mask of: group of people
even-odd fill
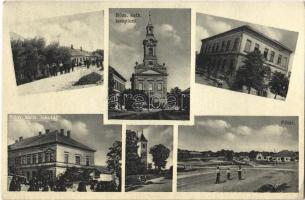
[[[219,184],[220,182],[220,175],[221,175],[220,171],[220,167],[218,166],[216,169],[216,179],[215,184]],[[238,180],[242,180],[242,169],[240,165],[239,166],[237,170],[238,178]],[[232,180],[231,175],[231,169],[229,168],[226,169],[227,180]]]
[[[23,186],[27,185],[28,186],[23,188],[28,190],[26,191],[46,191],[44,192],[51,191],[58,192],[73,191],[73,183],[68,181],[68,180],[63,177],[59,177],[54,180],[50,177],[44,180],[40,180],[35,177],[34,177],[28,182],[21,178],[16,176],[13,176],[9,186],[9,191],[23,191],[22,186]],[[118,186],[116,185],[114,181],[104,181],[90,180],[88,181],[81,181],[78,183],[76,191],[81,192],[113,192],[119,190]]]

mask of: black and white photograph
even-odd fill
[[[154,125],[146,126],[143,125],[139,126],[131,125],[126,127],[126,145],[125,178],[125,192],[172,192],[173,164],[173,126],[152,126]]]
[[[119,9],[110,9],[109,14],[109,63],[108,86],[108,119],[139,120],[190,120],[190,79],[191,39],[191,9]]]
[[[259,96],[281,100],[285,100],[287,96],[290,79],[293,75],[291,73],[298,35],[296,32],[230,19],[221,17],[197,13],[196,18],[196,60],[195,79],[196,83]]]
[[[50,92],[54,92],[72,89],[84,88],[103,84],[103,68],[104,52],[103,48],[104,32],[104,14],[103,10],[91,12],[84,12],[80,7],[78,13],[73,11],[74,14],[68,15],[62,14],[54,17],[40,16],[35,16],[29,19],[23,19],[23,11],[33,9],[37,10],[41,4],[40,2],[31,2],[25,6],[23,2],[14,2],[10,4],[11,8],[10,11],[18,14],[11,18],[9,28],[11,49],[18,94],[23,95]],[[47,13],[51,12],[54,6],[49,5],[49,7],[43,6]],[[69,11],[74,7],[63,3],[63,7]]]
[[[194,126],[179,126],[177,177],[177,192],[251,192],[262,193],[266,192],[271,193],[295,193],[299,192],[299,154],[298,117],[289,116],[285,117],[271,116],[202,116],[196,117]]]
[[[25,191],[36,192],[40,191],[49,192],[121,192],[121,153],[122,149],[121,145],[122,131],[121,126],[117,125],[103,125],[103,116],[94,114],[44,115],[22,115],[15,114],[8,116],[8,187],[8,191]]]

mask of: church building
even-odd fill
[[[146,36],[143,42],[143,51],[144,49],[143,63],[136,62],[136,66],[134,67],[135,71],[132,75],[131,80],[131,84],[132,90],[141,90],[145,92],[149,97],[157,97],[154,99],[159,99],[159,102],[163,102],[166,100],[167,90],[167,68],[164,62],[162,65],[158,63],[157,54],[157,40],[154,35],[154,27],[151,20],[151,15],[149,12],[149,18],[148,23],[146,27]]]

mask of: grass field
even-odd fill
[[[281,165],[270,167],[252,167],[248,166],[243,168],[243,180],[238,180],[237,175],[237,166],[230,166],[231,170],[231,180],[226,180],[226,170],[225,170],[228,166],[221,167],[221,173],[220,184],[215,184],[216,176],[215,172],[216,168],[212,167],[201,168],[194,171],[186,172],[178,172],[177,191],[182,192],[254,192],[262,186],[266,184],[279,185],[285,183],[287,184],[287,188],[283,192],[298,192],[298,169],[296,164],[292,165],[291,164],[287,166]]]

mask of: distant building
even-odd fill
[[[71,55],[71,60],[76,66],[80,66],[85,64],[83,63],[87,60],[88,60],[92,63],[97,63],[99,62],[102,67],[103,65],[103,60],[104,60],[102,55],[98,54],[95,52],[91,52],[83,50],[83,49],[81,46],[80,49],[75,49],[72,44],[69,50]]]
[[[146,27],[146,37],[143,41],[144,56],[143,57],[143,63],[140,64],[136,62],[135,71],[132,75],[131,80],[131,88],[134,90],[139,89],[137,90],[142,90],[150,97],[155,96],[154,101],[165,102],[167,95],[167,68],[164,62],[162,65],[158,64],[157,55],[157,40],[154,35],[154,26],[152,25],[150,12],[149,17],[148,23]]]
[[[258,31],[249,26],[245,25],[201,40],[202,42],[200,53],[196,55],[196,72],[207,73],[216,78],[221,78],[227,81],[230,87],[234,83],[237,70],[244,64],[245,56],[250,52],[257,50],[261,52],[265,60],[266,65],[270,67],[271,71],[266,78],[268,80],[275,71],[278,71],[288,76],[288,69],[290,58],[292,51],[288,47]]]
[[[145,170],[146,170],[148,166],[147,155],[148,154],[147,147],[148,140],[145,137],[142,131],[142,133],[134,132],[136,131],[127,130],[126,133],[129,137],[130,138],[136,143],[138,148],[137,149],[137,154],[139,157],[141,162],[145,168]]]
[[[108,76],[109,76],[108,80],[109,82],[108,86],[110,89],[108,90],[112,93],[110,98],[108,99],[110,100],[112,105],[112,109],[121,109],[122,107],[121,103],[119,101],[120,94],[126,89],[126,81],[127,81],[117,70],[110,66],[109,65],[109,69]]]
[[[64,129],[52,131],[52,132],[47,129],[45,133],[39,132],[38,135],[27,138],[20,137],[15,143],[8,146],[8,166],[9,174],[15,174],[24,176],[28,179],[31,179],[37,175],[38,170],[43,169],[49,171],[50,175],[54,178],[65,172],[68,167],[76,167],[82,169],[94,169],[94,156],[95,150],[73,139],[69,130],[64,134]]]
[[[297,161],[298,154],[299,153],[290,151],[284,150],[277,153],[275,153],[263,152],[257,153],[255,160],[258,161],[274,162],[281,163],[289,162],[293,161]]]

